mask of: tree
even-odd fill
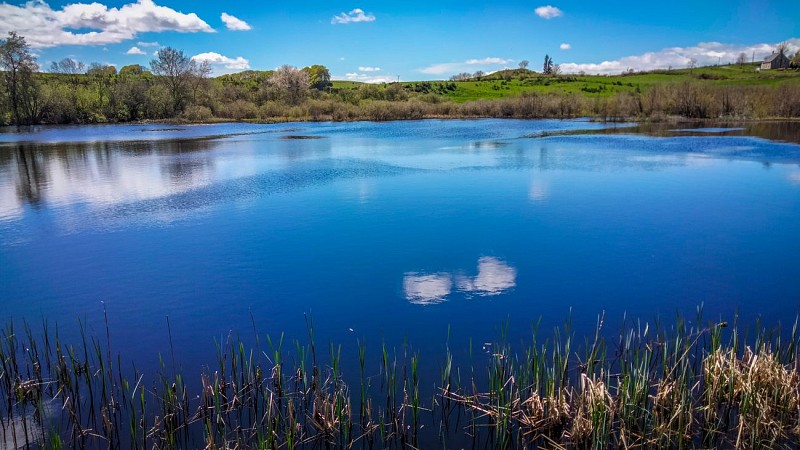
[[[485,74],[483,71],[479,70],[475,72],[473,76],[477,79],[479,80],[483,79],[482,78]]]
[[[89,68],[86,73],[91,81],[97,85],[98,100],[102,106],[105,102],[105,100],[109,97],[110,89],[118,70],[113,66],[94,62],[89,65]]]
[[[52,62],[50,70],[51,72],[72,75],[76,75],[84,72],[85,68],[85,64],[76,60],[69,58],[65,58],[58,62]]]
[[[269,84],[278,90],[280,94],[286,102],[292,105],[299,104],[306,94],[309,84],[309,79],[307,73],[292,66],[287,65],[283,65],[273,73],[269,80]]]
[[[207,87],[207,80],[212,72],[211,64],[208,60],[203,60],[199,62],[193,60],[191,63],[188,84],[192,94],[192,103],[197,103],[197,95],[201,88]]]
[[[39,69],[24,38],[13,32],[9,32],[8,38],[0,43],[0,66],[3,70],[3,83],[10,103],[13,122],[18,125],[23,124],[31,124],[35,122],[38,114],[39,104],[38,87],[33,79],[33,73]]]
[[[122,67],[119,71],[119,75],[125,77],[130,77],[141,76],[146,70],[144,67],[138,64],[133,64],[131,65],[127,65]]]
[[[548,55],[546,53],[544,60],[543,66],[543,70],[542,72],[547,75],[548,75],[552,74],[553,68],[553,62],[552,58]]]
[[[800,50],[798,50],[792,58],[791,61],[792,67],[796,68],[800,68]]]
[[[697,59],[693,57],[688,59],[688,67],[690,70],[695,68],[697,63]]]
[[[308,74],[310,87],[319,90],[326,90],[330,85],[330,73],[326,67],[321,65],[313,65],[302,70]]]
[[[787,48],[789,47],[787,42],[783,42],[779,44],[778,45],[776,49],[778,53],[788,57],[787,52],[788,54],[789,49]]]
[[[524,70],[528,68],[529,62],[528,60],[523,60],[519,62],[519,68]]]
[[[162,77],[166,84],[172,99],[172,107],[174,113],[179,113],[183,111],[186,105],[186,97],[187,97],[190,79],[195,75],[193,73],[196,69],[196,63],[184,54],[183,52],[170,47],[166,47],[158,51],[156,59],[152,60],[150,64],[153,73]]]
[[[457,74],[450,77],[450,81],[467,81],[472,78],[472,73],[463,72],[458,74]]]
[[[736,60],[736,64],[742,66],[740,65],[744,65],[747,61],[747,54],[743,52],[739,54]]]

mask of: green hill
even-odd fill
[[[618,75],[544,75],[525,69],[511,69],[499,71],[485,76],[464,81],[442,81],[404,82],[399,84],[406,90],[412,92],[433,93],[458,103],[483,99],[497,99],[516,96],[526,92],[564,94],[578,94],[589,97],[609,97],[622,92],[642,92],[654,86],[694,82],[704,85],[721,86],[771,86],[783,84],[792,84],[800,87],[800,73],[796,70],[779,70],[757,71],[758,64],[711,66],[691,69],[666,70]],[[333,87],[340,89],[357,89],[364,84],[350,81],[333,81]]]

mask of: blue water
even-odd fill
[[[167,352],[170,337],[181,364],[192,368],[213,362],[214,343],[230,335],[279,334],[303,339],[306,313],[312,315],[318,340],[353,344],[357,338],[373,344],[413,345],[435,356],[449,339],[455,349],[496,339],[506,325],[512,340],[526,340],[535,321],[548,330],[570,318],[577,333],[592,333],[598,314],[605,310],[608,329],[616,326],[626,317],[671,322],[677,311],[692,319],[700,304],[709,320],[740,318],[742,322],[788,325],[800,310],[800,146],[740,136],[649,137],[633,135],[584,135],[523,138],[547,132],[605,127],[586,121],[475,120],[383,123],[177,126],[151,125],[42,128],[0,135],[0,320],[58,321],[62,336],[77,336],[79,318],[87,322],[90,332],[102,335],[104,308],[108,315],[113,347],[142,367]]]

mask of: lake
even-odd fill
[[[577,336],[591,335],[603,310],[607,329],[615,330],[625,318],[672,323],[677,313],[692,321],[701,305],[706,319],[790,326],[800,309],[800,145],[711,129],[655,137],[627,132],[625,127],[583,121],[433,120],[383,123],[344,123],[90,126],[37,128],[0,134],[0,319],[58,323],[63,339],[78,339],[81,320],[91,335],[103,335],[106,311],[113,349],[141,368],[153,368],[172,345],[179,364],[190,372],[213,361],[214,344],[233,334],[249,341],[255,334],[304,339],[307,315],[313,318],[316,338],[322,343],[412,345],[426,358],[437,360],[447,341],[458,356],[472,343],[491,341],[503,333],[512,341],[526,340],[534,323],[547,330],[570,319]]]

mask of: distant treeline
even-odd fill
[[[749,119],[800,117],[800,87],[792,82],[772,86],[718,85],[695,79],[596,97],[590,93],[524,93],[514,97],[456,103],[444,96],[465,81],[371,84],[333,88],[327,67],[317,65],[299,69],[286,65],[274,71],[250,71],[210,78],[210,65],[187,58],[182,52],[171,48],[161,49],[148,69],[138,65],[125,66],[118,70],[113,66],[94,64],[87,66],[68,58],[51,65],[49,73],[41,72],[22,37],[10,32],[8,39],[0,42],[0,68],[3,82],[0,88],[0,124],[70,124],[168,120],[195,122],[228,121],[333,121],[492,117],[497,118],[556,118],[593,117],[605,120],[639,119],[662,120],[672,117],[705,119],[726,118]],[[559,77],[530,72],[536,77]]]

